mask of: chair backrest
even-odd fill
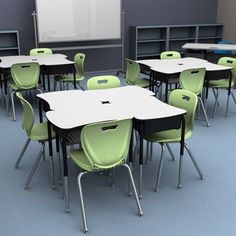
[[[185,134],[187,134],[191,135],[193,130],[195,114],[196,109],[198,100],[197,96],[196,96],[193,92],[182,89],[175,89],[177,90],[172,91],[169,97],[169,104],[176,107],[186,110],[187,112],[185,115]]]
[[[126,79],[129,84],[134,85],[135,85],[135,84],[139,77],[140,73],[140,67],[138,63],[130,59],[126,58]]]
[[[179,59],[181,58],[181,54],[179,52],[175,51],[164,51],[166,52],[162,52],[160,55],[160,58],[161,60],[166,59]]]
[[[120,87],[120,81],[118,77],[110,75],[105,75],[103,76],[95,76],[88,79],[87,84],[87,89],[91,90],[98,89],[102,89],[111,88]]]
[[[16,95],[20,100],[21,103],[23,107],[22,125],[22,128],[26,131],[27,135],[30,135],[32,127],[33,127],[34,123],[35,116],[34,113],[33,109],[29,102],[23,98],[22,94],[19,92],[17,92]]]
[[[49,48],[35,48],[30,50],[30,55],[52,55],[53,53],[51,49]]]
[[[235,82],[236,76],[236,58],[228,57],[221,57],[218,61],[218,63],[219,65],[228,66],[233,68],[231,72],[232,72],[232,82]]]
[[[81,76],[84,76],[84,66],[85,58],[85,54],[81,53],[77,53],[74,57],[74,62],[76,63],[75,65],[77,73]]]
[[[23,89],[29,89],[37,87],[39,79],[40,73],[40,67],[38,63],[34,62],[30,62],[28,63],[21,63],[15,64],[11,66],[11,75],[14,81],[18,88]]]
[[[182,88],[186,90],[190,91],[197,95],[199,95],[202,91],[204,83],[205,76],[206,70],[205,68],[197,68],[195,69],[191,69],[185,70],[180,73],[179,81]]]
[[[82,147],[90,163],[93,168],[93,170],[106,169],[112,168],[125,162],[128,154],[132,129],[132,122],[129,118],[124,120],[104,122],[93,124],[88,125],[83,128],[81,134],[81,139]]]

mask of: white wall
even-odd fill
[[[224,24],[224,40],[226,40],[231,41],[231,42],[236,44],[236,0],[218,0],[217,22],[217,23],[221,23]]]

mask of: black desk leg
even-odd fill
[[[52,127],[50,122],[48,120],[47,124],[48,132],[48,139],[49,151],[50,161],[51,173],[51,177],[52,189],[55,189],[55,183],[54,168],[53,156],[52,141]]]
[[[3,75],[0,67],[0,85],[1,89],[2,93],[1,91],[2,97],[1,96],[2,104],[3,109],[5,107],[4,100],[4,96],[3,83]]]
[[[69,206],[69,199],[68,182],[68,166],[67,159],[66,142],[66,135],[64,132],[61,138],[61,146],[63,158],[63,164],[64,180],[64,186],[65,202],[65,211],[68,212],[70,211]]]
[[[165,101],[167,104],[168,100],[168,82],[166,82],[165,85],[166,85],[165,90]]]
[[[47,74],[48,86],[48,91],[52,90],[50,88],[50,75],[48,70]]]
[[[73,71],[74,85],[74,89],[76,89],[76,70],[74,64],[73,67]]]
[[[180,155],[179,166],[178,181],[178,186],[176,187],[181,188],[182,186],[182,160],[184,153],[185,136],[185,119],[183,115],[181,118],[181,126],[182,124],[181,133],[180,149]]]
[[[139,162],[139,197],[141,200],[142,196],[142,183],[143,167],[143,138],[141,134],[140,136],[140,147]]]
[[[9,104],[8,93],[7,78],[6,74],[3,74],[3,79],[4,89],[4,93],[6,104],[6,109],[8,115],[9,113]]]
[[[41,124],[43,122],[42,111],[42,103],[40,98],[39,101],[39,120]]]
[[[226,111],[226,118],[228,114],[229,99],[231,94],[231,89],[232,75],[232,71],[230,71],[229,81],[228,92],[227,100]]]
[[[42,75],[43,90],[45,91],[45,72],[43,70]]]
[[[61,164],[60,152],[59,137],[57,133],[56,135],[56,149],[58,156],[57,154],[58,158],[58,167],[59,171],[58,176],[59,174],[58,179],[58,183],[61,184],[62,184],[62,179]]]

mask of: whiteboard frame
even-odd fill
[[[45,43],[55,43],[78,42],[90,42],[94,41],[94,42],[98,41],[113,40],[122,40],[122,23],[123,8],[122,0],[118,0],[120,1],[120,24],[119,35],[121,35],[117,38],[109,38],[91,39],[86,39],[68,40],[62,41],[64,40],[56,41],[58,40],[52,41],[40,41],[39,32],[38,19],[37,8],[37,4],[38,0],[35,0],[35,10],[33,14],[31,15],[34,15],[35,24],[34,25],[36,33],[35,37],[37,38],[36,41],[36,45],[38,45],[38,43],[44,44]]]

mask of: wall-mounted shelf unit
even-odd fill
[[[171,25],[149,26],[130,26],[130,58],[137,60],[144,59],[159,58],[161,52],[170,50],[174,50],[183,53],[182,45],[186,43],[204,43],[216,43],[222,40],[223,30],[223,24],[195,24],[193,25]]]
[[[20,55],[20,51],[19,36],[19,32],[17,31],[0,31],[0,56],[7,56],[16,55]]]

